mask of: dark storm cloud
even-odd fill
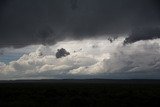
[[[74,11],[77,7],[78,9],[77,2],[78,0],[71,0],[71,7]]]
[[[68,52],[63,48],[60,49],[58,49],[56,53],[56,58],[60,58],[65,57],[71,54]]]
[[[125,39],[124,44],[132,43],[140,40],[146,40],[160,38],[160,27],[155,27],[149,28],[151,27],[147,28],[145,28],[141,27],[143,28],[138,28],[133,30],[129,37]]]
[[[112,34],[123,33],[130,31],[138,27],[143,26],[149,26],[151,29],[160,24],[160,4],[158,0],[2,0],[0,3],[0,47],[8,46],[21,47],[26,45],[43,43],[44,44],[53,44],[57,42],[66,38],[72,38],[77,39],[95,37],[102,35]],[[135,35],[139,38],[144,39],[142,35]]]

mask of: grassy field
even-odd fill
[[[160,106],[160,81],[158,80],[42,80],[38,81],[1,81],[0,84],[0,107],[6,106],[4,107],[10,106],[31,107],[29,106],[36,107],[63,107],[67,106],[76,107],[92,107],[94,106],[101,107],[105,106],[106,107],[118,106],[123,107],[140,107],[145,106],[155,107]]]

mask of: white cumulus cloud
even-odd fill
[[[156,78],[160,77],[159,73],[160,67],[160,39],[149,40],[145,41],[141,41],[133,43],[134,44],[123,45],[124,37],[117,39],[111,43],[103,38],[97,39],[92,39],[77,41],[66,41],[60,42],[55,45],[51,46],[47,46],[39,45],[36,50],[30,49],[32,52],[27,53],[20,57],[18,60],[12,61],[7,64],[0,62],[0,79],[11,79],[34,78],[79,78],[83,76],[87,78],[117,78],[153,78],[156,74]],[[54,56],[58,48],[63,48],[70,52],[70,55],[58,59]],[[33,46],[29,47],[32,48]]]

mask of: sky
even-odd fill
[[[160,0],[1,0],[0,3],[0,80],[25,79],[86,79],[91,78],[120,79],[160,79],[160,4]],[[56,57],[57,50],[63,48],[70,54],[59,58]]]

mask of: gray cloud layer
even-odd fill
[[[141,27],[143,28],[138,28],[134,29],[130,35],[128,35],[130,36],[126,38],[124,42],[124,44],[132,43],[140,40],[146,40],[160,38],[160,27],[151,27],[153,28],[147,27]]]
[[[156,35],[149,35],[156,31],[154,30],[150,32],[143,30],[142,31],[143,34],[136,33],[134,29],[148,27],[148,29],[152,29],[159,26],[160,20],[160,13],[159,15],[160,9],[160,2],[157,0],[1,0],[0,3],[0,47],[9,46],[20,47],[31,44],[41,44],[39,43],[48,44],[53,44],[57,42],[66,38],[72,38],[77,39],[95,37],[107,34],[114,33],[114,34],[119,33],[134,32],[130,36],[125,42],[130,43],[148,38],[148,39],[152,39]]]

